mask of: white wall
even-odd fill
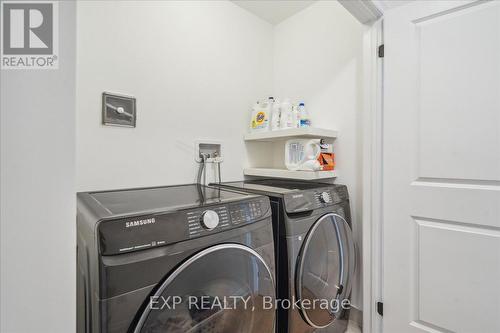
[[[88,190],[186,183],[194,182],[196,173],[194,158],[194,139],[215,139],[223,142],[226,157],[222,167],[224,180],[241,179],[246,156],[242,135],[246,131],[249,120],[249,110],[255,99],[269,94],[272,87],[272,26],[229,1],[152,2],[138,1],[79,1],[78,5],[77,62],[77,176],[78,190]],[[101,126],[101,95],[103,91],[118,92],[136,96],[138,117],[136,129]]]
[[[274,30],[274,95],[305,101],[314,126],[339,130],[339,136],[334,145],[336,156],[336,166],[339,176],[335,182],[347,185],[350,193],[353,218],[353,226],[356,242],[361,248],[362,187],[362,121],[361,117],[362,107],[362,53],[363,27],[337,1],[320,1],[277,25]],[[357,279],[353,287],[353,304],[361,309],[362,304],[361,281],[361,263],[359,263]],[[360,248],[357,255],[361,254]]]
[[[75,331],[75,258],[76,254],[75,193],[75,2],[59,2],[59,39],[60,57],[59,70],[2,70],[1,76],[0,151],[0,223],[0,263],[0,332],[5,333],[66,333]]]

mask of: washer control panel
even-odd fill
[[[251,223],[262,218],[267,211],[268,206],[262,198],[255,200],[228,204],[224,205],[204,208],[206,209],[193,210],[186,213],[187,219],[189,236],[190,238],[197,237],[231,228],[246,223]]]
[[[113,255],[143,250],[170,244],[223,231],[259,221],[266,218],[271,218],[271,211],[268,197],[255,197],[249,200],[220,204],[210,205],[178,211],[127,217],[100,221],[97,227],[99,250],[102,255]]]
[[[207,210],[203,213],[200,221],[203,227],[208,230],[211,230],[217,227],[219,223],[219,217],[217,213],[215,211],[211,210]]]
[[[212,207],[209,209],[204,209],[189,211],[186,213],[188,225],[189,237],[196,237],[212,230],[231,226],[230,225],[229,215],[227,206],[220,206],[216,207]]]
[[[239,224],[252,221],[261,217],[263,212],[262,205],[261,201],[254,201],[250,202],[247,202],[235,204],[232,205],[230,211],[232,223],[235,225],[239,225]]]

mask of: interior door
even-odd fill
[[[500,332],[500,1],[417,1],[388,11],[384,23],[385,35],[383,137],[383,299],[384,305],[383,330],[389,333],[416,332],[460,332],[489,333]]]
[[[321,217],[311,228],[305,238],[297,261],[296,282],[296,290],[297,298],[311,305],[299,308],[303,319],[311,326],[315,328],[323,328],[328,326],[343,313],[342,302],[350,297],[352,279],[355,265],[355,257],[354,244],[352,240],[352,232],[346,220],[338,214],[329,213]],[[320,302],[325,300],[329,301],[328,306],[323,306]]]
[[[275,288],[272,272],[259,254],[246,246],[235,244],[222,244],[208,248],[190,258],[173,271],[151,297],[147,300],[145,308],[135,328],[133,333],[155,333],[159,332],[180,333],[208,333],[270,333],[274,332],[275,308],[268,303],[274,304],[275,294]]]

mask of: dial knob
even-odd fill
[[[201,223],[203,227],[209,230],[211,230],[217,227],[219,223],[219,217],[217,213],[212,210],[208,210],[204,212],[203,213],[201,217]]]
[[[327,192],[323,192],[320,194],[320,198],[321,202],[325,203],[329,203],[331,202],[331,198],[329,193]]]

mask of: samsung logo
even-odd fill
[[[151,218],[139,220],[127,222],[125,223],[126,228],[133,227],[141,226],[143,225],[152,224],[156,222],[155,217]]]
[[[296,199],[299,198],[303,197],[303,194],[298,194],[296,195],[292,195],[292,198]]]

